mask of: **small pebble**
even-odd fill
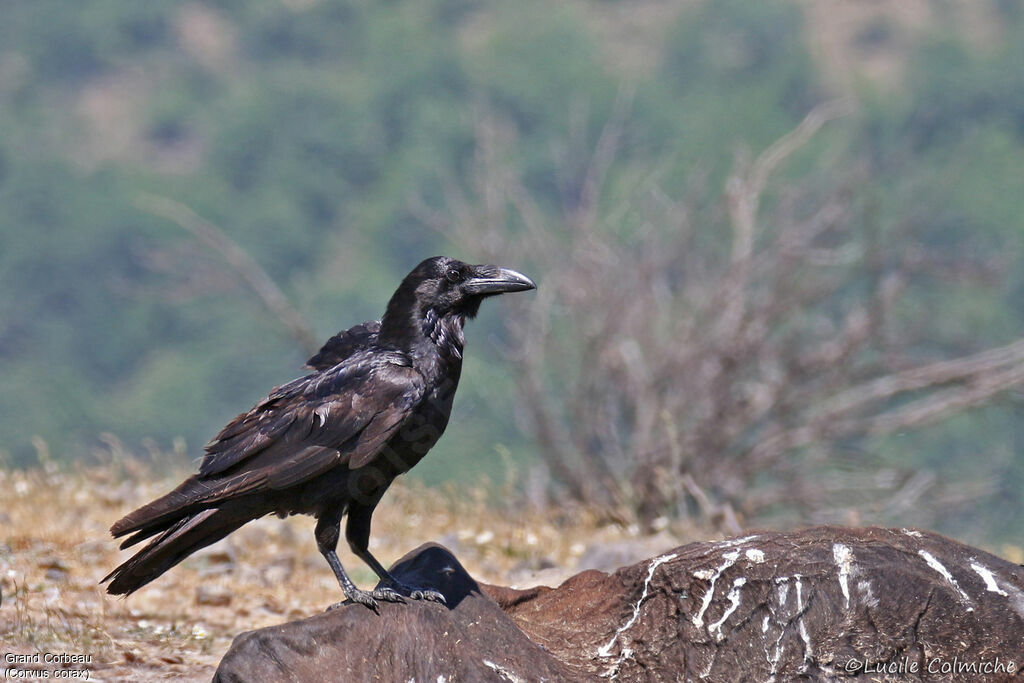
[[[233,596],[232,592],[228,589],[222,586],[205,584],[197,587],[196,592],[196,604],[200,605],[219,606],[228,606],[232,602]]]

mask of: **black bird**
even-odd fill
[[[483,299],[497,294],[535,289],[534,281],[515,271],[490,265],[469,265],[446,256],[424,260],[401,282],[380,321],[365,323],[333,336],[307,364],[314,372],[275,388],[251,410],[236,417],[208,444],[198,472],[168,494],[130,513],[110,528],[114,537],[133,534],[120,545],[122,549],[155,536],[146,546],[103,579],[110,594],[129,594],[155,579],[195,551],[222,538],[252,520],[270,514],[309,514],[317,519],[314,538],[331,567],[348,599],[376,609],[376,599],[404,602],[403,597],[444,601],[437,591],[399,584],[368,551],[372,512],[392,481],[415,465],[437,441],[447,425],[461,370],[465,320],[475,316]],[[347,514],[346,539],[352,549],[382,580],[373,592],[357,589],[336,555],[342,517]]]

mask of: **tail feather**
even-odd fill
[[[152,581],[197,550],[219,540],[239,528],[252,518],[219,508],[209,508],[174,521],[145,547],[106,576],[100,583],[110,581],[106,592],[117,595],[127,595]],[[158,532],[149,527],[131,538],[125,543],[134,543],[143,538],[142,534],[151,535]]]
[[[214,479],[202,479],[194,475],[188,478],[172,491],[130,513],[115,523],[109,531],[115,538],[130,534],[135,534],[121,544],[122,549],[170,528],[184,517],[197,514],[202,510],[220,506],[259,490],[265,479],[265,471],[248,471]]]
[[[123,550],[166,530],[178,523],[180,519],[172,518],[156,524],[151,524],[141,529],[128,538],[121,542],[119,547]]]
[[[209,487],[195,476],[191,476],[169,493],[133,511],[115,523],[109,531],[115,538],[134,532],[150,530],[155,531],[128,540],[121,548],[131,545],[168,527],[168,522],[173,524],[189,512],[201,507],[205,493]]]

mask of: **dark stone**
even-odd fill
[[[1010,680],[1024,663],[1024,569],[999,558],[932,533],[905,530],[820,527],[791,533],[761,532],[718,543],[693,543],[610,573],[586,570],[555,588],[514,589],[476,584],[445,548],[426,545],[401,560],[393,570],[403,582],[433,586],[450,598],[448,607],[429,603],[382,604],[380,617],[361,606],[349,606],[312,618],[239,636],[222,662],[216,680],[469,680],[588,680],[657,681],[824,680],[857,676],[867,680]]]
[[[238,635],[220,664],[214,679],[223,683],[238,681],[431,681],[448,681],[569,680],[571,673],[525,635],[469,575],[458,561],[443,547],[428,543],[409,554],[391,568],[392,575],[405,584],[430,587],[443,593],[448,605],[411,600],[406,604],[379,602],[379,615],[361,605],[349,604],[303,620]]]

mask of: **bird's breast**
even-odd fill
[[[396,464],[400,473],[407,471],[420,461],[439,440],[448,424],[459,375],[458,368],[448,367],[433,377],[428,377],[428,384],[431,388],[414,408],[402,426],[388,444],[392,452],[397,455]]]

